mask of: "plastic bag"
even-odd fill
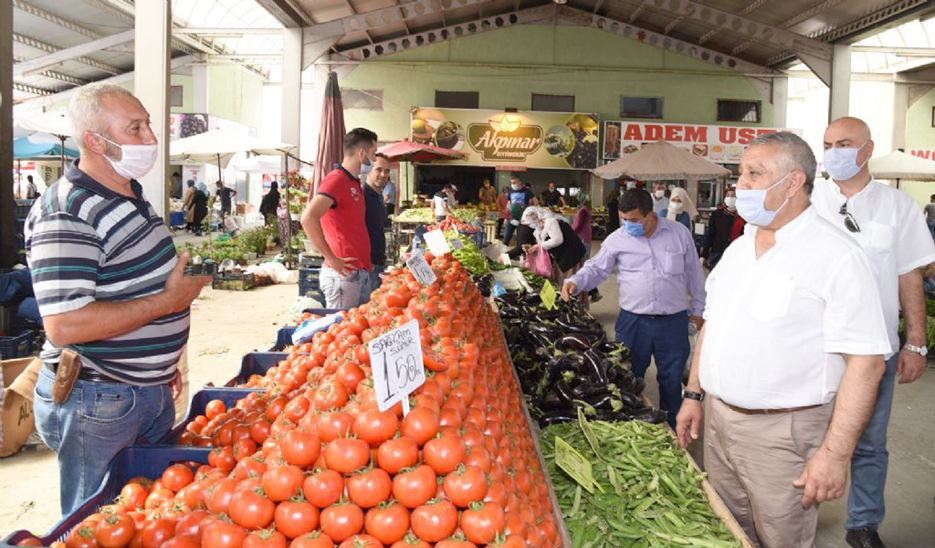
[[[548,251],[541,248],[538,248],[535,252],[527,253],[527,268],[534,273],[546,279],[550,279],[552,275],[552,265],[551,256]]]
[[[294,270],[289,270],[282,264],[274,262],[265,262],[258,265],[252,265],[245,270],[249,273],[270,277],[275,284],[285,283],[288,284],[297,284],[299,275],[298,271]]]

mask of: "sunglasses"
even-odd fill
[[[860,228],[858,224],[852,214],[847,211],[847,201],[842,206],[838,213],[844,216],[844,224],[847,230],[852,233],[856,233],[860,232]]]

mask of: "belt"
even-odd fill
[[[92,369],[87,367],[82,367],[78,377],[78,380],[97,383],[117,383],[119,382]],[[44,366],[55,376],[58,364],[45,363]]]
[[[751,415],[761,415],[778,414],[802,411],[818,408],[823,406],[823,404],[798,407],[794,408],[774,409],[748,409],[737,407],[722,401],[722,403],[732,410],[742,414]]]

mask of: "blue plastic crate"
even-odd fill
[[[26,330],[15,336],[0,336],[0,358],[5,359],[11,359],[20,358],[28,356],[32,353],[33,344],[36,334],[34,331]]]
[[[316,298],[309,293],[320,293],[320,268],[299,268],[299,297],[306,296]]]
[[[287,347],[292,345],[292,336],[298,326],[287,326],[279,329],[277,333],[276,343],[270,350],[270,352],[281,352]],[[324,316],[339,312],[342,310],[334,309],[307,309],[302,312],[305,312],[320,316]]]
[[[176,445],[179,438],[184,432],[188,424],[192,422],[198,415],[204,415],[208,403],[213,400],[219,400],[223,402],[227,409],[234,407],[236,403],[246,397],[253,392],[263,392],[259,389],[237,388],[206,388],[192,395],[184,419],[177,424],[166,436],[159,440],[158,445]]]
[[[13,546],[26,539],[37,538],[46,546],[56,540],[63,540],[69,531],[101,507],[111,503],[128,480],[137,476],[143,476],[153,479],[161,476],[165,469],[174,462],[183,461],[192,461],[207,463],[210,449],[206,448],[161,447],[157,446],[132,446],[123,450],[112,460],[104,477],[101,487],[76,510],[56,524],[46,535],[39,537],[25,530],[16,531],[4,539],[0,546]]]
[[[288,353],[267,353],[255,352],[246,354],[242,361],[242,366],[239,374],[226,382],[224,386],[229,388],[234,387],[247,382],[252,374],[265,375],[268,370],[276,365],[280,361],[287,359]]]

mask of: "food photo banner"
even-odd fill
[[[759,135],[780,131],[789,131],[801,135],[799,130],[772,128],[662,123],[630,122],[623,121],[604,121],[604,145],[602,151],[602,157],[605,162],[615,160],[624,155],[640,150],[643,145],[661,140],[692,151],[692,153],[716,163],[738,163],[745,148]]]
[[[528,168],[591,170],[598,166],[599,124],[598,116],[592,114],[540,112],[506,112],[494,110],[454,109],[441,109],[430,107],[418,107],[411,111],[411,141],[458,151],[468,154],[466,159],[448,163],[496,167],[513,166]]]

